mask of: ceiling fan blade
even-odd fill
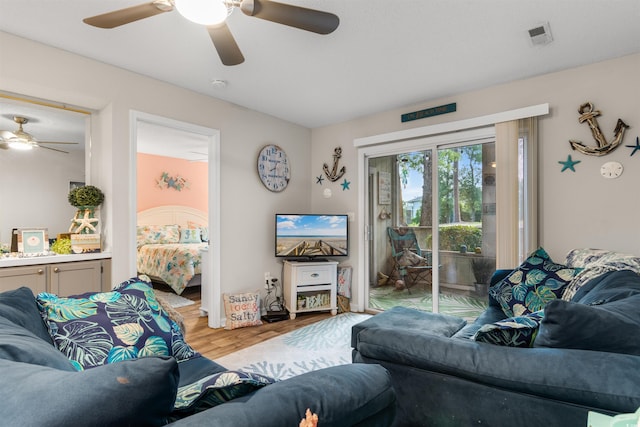
[[[69,154],[69,152],[61,150],[55,148],[49,147],[38,145],[35,146],[38,148],[42,148],[54,151],[60,152],[62,153]]]
[[[169,1],[159,0],[153,2],[130,7],[83,19],[83,22],[89,25],[94,26],[99,28],[110,29],[142,19],[150,17],[173,10],[173,7]]]
[[[5,141],[0,141],[0,149],[4,149],[5,150],[9,149],[8,143],[4,142]]]
[[[335,14],[297,6],[275,2],[268,0],[243,0],[240,7],[243,13],[250,16],[316,33],[321,34],[328,34],[334,31],[339,26],[339,18]]]
[[[66,142],[48,141],[38,141],[38,144],[66,144],[73,145],[77,145],[80,143],[72,142]]]
[[[244,62],[244,58],[233,36],[225,22],[215,25],[207,26],[207,30],[223,64],[229,66],[237,65]]]
[[[7,140],[11,138],[15,138],[17,136],[12,132],[4,130],[0,130],[0,139],[5,140]]]

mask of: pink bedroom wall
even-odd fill
[[[183,159],[138,153],[137,158],[137,212],[154,207],[166,205],[178,205],[191,207],[206,212],[208,211],[208,164],[201,162],[191,162]],[[162,188],[157,184],[164,172],[174,178],[179,176],[185,179],[188,184],[180,192],[173,188]]]

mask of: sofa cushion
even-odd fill
[[[48,332],[47,327],[40,315],[35,297],[30,288],[22,287],[21,288],[4,292],[0,294],[0,316],[5,318],[20,326],[24,327],[36,336],[47,342],[52,344],[52,339]]]
[[[544,310],[525,315],[509,318],[492,323],[486,324],[480,327],[473,337],[473,340],[497,345],[501,345],[513,347],[532,347],[537,334],[540,322],[544,314]]]
[[[48,367],[0,359],[0,377],[4,386],[0,388],[0,401],[3,425],[20,426],[157,426],[166,424],[166,420],[173,408],[178,382],[178,369],[176,361],[172,358],[154,357],[127,361],[84,371],[65,371]]]
[[[140,279],[134,278],[121,284],[112,291],[104,293],[90,293],[72,297],[62,298],[52,294],[44,293],[38,295],[38,300],[56,347],[74,363],[78,369],[84,369],[133,358],[149,356],[173,356],[180,361],[199,355],[185,341],[179,326],[171,319],[158,302],[151,286]]]
[[[544,308],[548,302],[561,297],[564,287],[569,283],[576,273],[577,269],[570,268],[564,265],[553,262],[547,253],[542,247],[534,252],[517,268],[504,279],[489,288],[489,293],[494,299],[499,302],[505,314],[509,317],[519,316],[538,311]]]
[[[539,332],[534,344],[538,347],[550,347],[580,349],[640,355],[640,284],[640,276],[631,271],[615,271],[599,277],[586,284],[580,291],[581,296],[583,290],[591,289],[575,302],[560,300],[550,302],[545,309],[545,316],[541,323]]]
[[[74,371],[72,363],[59,351],[54,347],[50,341],[46,341],[36,336],[28,330],[12,322],[5,318],[0,317],[0,359],[47,366],[63,370]]]
[[[200,379],[192,383],[179,387],[174,406],[175,409],[174,414],[180,417],[199,412],[218,405],[248,394],[258,389],[276,382],[276,379],[256,373],[237,371],[223,371]]]

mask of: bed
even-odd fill
[[[150,277],[153,281],[163,283],[169,286],[179,296],[187,287],[200,285],[201,271],[201,249],[208,247],[208,213],[189,207],[173,205],[152,208],[137,213],[137,266],[138,274],[144,274]]]

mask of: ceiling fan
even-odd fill
[[[245,60],[225,21],[234,9],[238,8],[246,15],[320,34],[328,34],[334,31],[339,25],[339,18],[334,14],[317,10],[266,0],[155,0],[150,3],[142,4],[86,18],[82,21],[89,25],[107,29],[113,28],[139,20],[177,9],[179,13],[189,20],[206,26],[215,48],[223,64],[228,66],[241,64]]]
[[[46,146],[39,144],[72,144],[76,145],[79,143],[69,142],[39,141],[30,134],[23,130],[23,125],[28,123],[29,119],[24,117],[16,116],[12,118],[18,125],[18,130],[12,131],[0,130],[0,148],[5,149],[10,149],[29,150],[35,147],[43,148],[68,154],[69,152]]]

